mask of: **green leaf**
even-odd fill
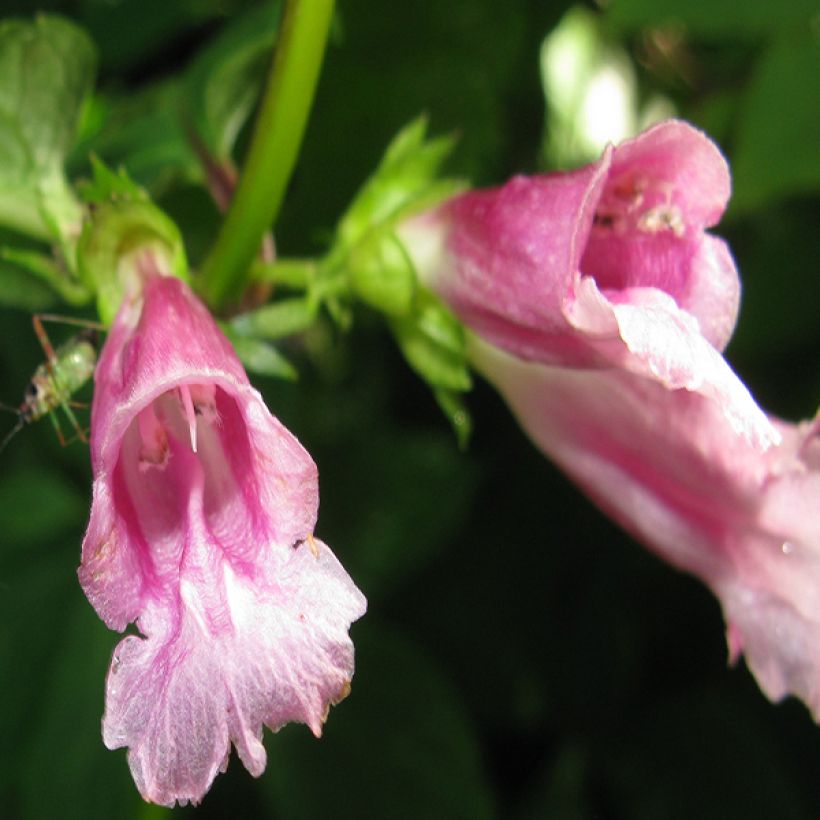
[[[258,339],[239,336],[234,333],[228,333],[229,337],[238,356],[247,369],[259,375],[293,381],[298,380],[298,372],[291,362],[282,355],[273,345]]]
[[[84,162],[89,153],[102,157],[109,165],[126,167],[131,178],[148,189],[156,197],[181,180],[200,183],[203,178],[200,162],[186,134],[181,115],[185,90],[181,78],[174,77],[124,95],[98,99],[96,104],[104,110],[101,126],[78,149],[76,157]]]
[[[80,186],[80,193],[84,201],[88,203],[99,204],[112,201],[147,201],[149,198],[146,192],[131,179],[125,168],[121,167],[115,171],[107,166],[100,158],[92,154],[90,158],[93,176],[91,181],[87,181]]]
[[[361,424],[366,431],[335,452],[333,458],[319,460],[323,487],[342,487],[350,476],[356,476],[355,490],[346,495],[330,492],[323,495],[320,531],[332,534],[337,549],[347,549],[342,560],[375,608],[419,577],[427,567],[437,562],[459,539],[476,501],[477,472],[457,449],[445,428],[415,429],[386,423],[377,416]],[[333,414],[344,412],[338,399],[333,405]]]
[[[0,220],[19,231],[43,239],[66,238],[77,225],[80,218],[79,208],[64,178],[63,162],[74,141],[82,107],[93,83],[95,60],[93,45],[85,33],[67,20],[50,16],[40,16],[33,21],[9,20],[0,23]]]
[[[150,250],[162,260],[167,272],[187,280],[187,261],[179,230],[173,220],[146,198],[141,200],[112,200],[96,207],[83,229],[77,248],[77,260],[80,276],[84,283],[97,294],[97,308],[101,321],[107,325],[113,322],[139,254]]]
[[[59,609],[53,604],[51,629],[58,630],[58,640],[46,674],[37,674],[40,691],[35,716],[25,726],[26,741],[21,753],[20,818],[60,817],[66,820],[85,820],[97,817],[134,817],[142,802],[132,780],[124,755],[109,751],[103,743],[100,730],[106,674],[112,650],[121,637],[105,629],[79,589],[69,567],[63,578],[63,605]],[[60,765],[52,764],[58,749]]]
[[[816,78],[820,77],[820,48],[814,35],[808,30],[801,36],[781,35],[767,49],[755,71],[742,106],[736,147],[733,158],[734,193],[731,208],[741,211],[757,207],[777,197],[816,191],[820,188],[820,112],[818,108],[818,87]]]
[[[472,419],[462,395],[458,391],[439,388],[434,390],[435,399],[449,421],[457,439],[459,447],[463,450],[467,448],[472,432]]]
[[[50,257],[36,251],[11,247],[0,247],[0,261],[10,263],[36,277],[44,282],[67,303],[77,306],[82,305],[90,300],[92,294],[79,282],[72,277]]]
[[[448,309],[427,291],[419,291],[413,312],[407,316],[393,319],[390,326],[405,358],[410,365],[428,384],[433,391],[439,405],[452,425],[460,446],[465,446],[469,437],[471,426],[470,417],[457,394],[471,389],[472,381],[466,357],[465,337],[463,327]]]
[[[488,820],[494,816],[491,797],[483,776],[475,734],[462,705],[461,698],[439,667],[413,644],[391,632],[375,627],[372,618],[354,627],[357,669],[350,697],[332,710],[322,738],[318,741],[302,726],[289,726],[274,737],[268,737],[269,765],[259,783],[264,797],[276,815],[297,820],[384,818],[395,820]]]
[[[192,125],[207,148],[219,161],[229,158],[241,129],[252,112],[260,94],[281,17],[282,0],[276,0],[254,8],[229,27],[197,57],[190,67],[185,78],[185,99]]]
[[[294,297],[279,300],[247,313],[241,315],[231,320],[230,325],[235,334],[241,336],[271,339],[277,339],[306,330],[314,323],[317,313],[316,302],[310,298]]]
[[[57,302],[57,296],[55,292],[42,282],[35,279],[28,273],[16,265],[0,259],[0,304],[33,312],[42,311],[52,308]]]
[[[402,216],[429,206],[459,189],[462,184],[455,180],[447,180],[445,185],[437,179],[441,166],[454,147],[454,137],[442,137],[426,140],[427,123],[425,117],[419,117],[399,132],[389,145],[377,169],[358,192],[339,224],[338,231],[338,242],[347,249],[363,238],[368,231],[393,223]]]
[[[412,306],[416,288],[415,271],[405,249],[392,232],[381,231],[359,242],[351,252],[347,265],[350,271],[350,281],[355,294],[363,301],[380,311],[392,316],[406,315]]]

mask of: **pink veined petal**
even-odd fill
[[[613,307],[621,336],[631,354],[625,358],[624,365],[630,371],[649,376],[672,390],[683,388],[709,398],[721,409],[733,432],[744,437],[762,451],[779,442],[781,437],[724,359],[701,334],[697,321],[685,311],[679,309],[671,298],[659,291],[636,289],[628,293],[621,292],[620,297],[629,300]]]
[[[127,746],[134,780],[145,798],[165,805],[200,801],[217,773],[225,769],[232,742],[249,771],[257,777],[264,768],[263,725],[276,729],[291,720],[307,723],[317,735],[330,705],[346,695],[353,673],[353,651],[347,628],[365,612],[366,601],[328,549],[312,537],[318,503],[317,468],[301,445],[269,412],[210,315],[183,282],[154,273],[146,282],[140,303],[124,304],[107,339],[97,370],[91,433],[94,494],[79,576],[88,598],[109,626],[121,630],[133,620],[142,634],[124,638],[115,652],[108,680],[103,739],[112,748]]]
[[[224,586],[232,627],[214,635],[208,623],[210,604],[194,586],[183,586],[180,619],[170,624],[161,608],[148,608],[139,625],[151,638],[127,637],[116,648],[108,680],[103,735],[108,748],[129,746],[129,761],[137,786],[146,799],[163,805],[200,800],[216,775],[226,767],[232,740],[249,773],[259,776],[265,768],[266,754],[261,742],[263,724],[275,730],[292,721],[306,722],[318,737],[329,706],[347,695],[353,670],[353,648],[346,632],[346,623],[362,615],[364,599],[326,546],[315,540],[316,556],[305,542],[280,559],[271,556],[274,573],[251,584],[200,548],[201,572],[219,574],[218,583]]]
[[[731,191],[728,167],[714,143],[688,124],[669,120],[608,151],[601,161],[571,174],[517,179],[498,189],[466,194],[404,225],[401,233],[422,280],[438,293],[471,330],[470,354],[476,366],[499,390],[535,444],[561,466],[608,513],[665,560],[703,579],[720,598],[727,621],[727,639],[732,660],[743,653],[765,692],[773,699],[796,693],[820,719],[820,659],[814,645],[820,618],[820,577],[817,548],[820,537],[820,422],[793,427],[768,419],[719,353],[729,340],[737,315],[740,282],[726,243],[703,232],[719,220]]]
[[[570,328],[564,315],[566,300],[571,299],[577,279],[576,273],[591,226],[597,197],[602,189],[609,164],[609,151],[596,164],[572,173],[541,177],[517,177],[495,190],[470,192],[454,198],[436,210],[402,224],[400,231],[422,280],[442,297],[464,322],[495,343],[526,358],[551,356],[557,361],[583,362],[598,358],[587,342]]]

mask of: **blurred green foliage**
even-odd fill
[[[816,818],[820,805],[820,733],[801,704],[768,705],[745,670],[726,671],[720,608],[700,585],[657,562],[612,525],[524,440],[498,398],[480,383],[469,399],[475,429],[469,451],[461,453],[426,388],[403,361],[388,327],[362,307],[349,334],[321,324],[273,354],[298,363],[299,383],[258,379],[270,406],[311,451],[321,470],[322,504],[318,529],[371,600],[369,613],[351,630],[358,649],[352,696],[332,712],[321,742],[299,725],[265,737],[271,762],[259,782],[248,777],[235,757],[199,808],[176,809],[177,816],[304,818],[556,818],[567,819]],[[690,120],[713,133],[733,164],[737,200],[718,231],[730,239],[745,285],[741,319],[728,356],[766,408],[793,419],[811,414],[820,399],[818,296],[818,28],[810,1],[618,0],[601,14],[602,31],[634,60],[640,102],[662,93]],[[277,245],[288,256],[325,252],[339,218],[397,130],[424,111],[432,134],[460,134],[450,170],[484,185],[543,165],[544,104],[539,82],[539,47],[571,4],[538,0],[373,3],[342,0],[304,149],[278,226]],[[122,752],[107,752],[99,734],[105,671],[118,636],[104,629],[85,600],[74,575],[91,486],[87,450],[81,444],[60,449],[47,423],[20,432],[0,460],[0,812],[5,819],[167,817],[140,804]],[[87,30],[99,49],[99,87],[85,111],[71,173],[88,176],[87,153],[92,146],[108,163],[122,162],[180,224],[194,263],[208,246],[220,217],[202,187],[202,174],[179,115],[180,96],[203,48],[262,7],[248,0],[43,0],[38,8],[65,13]],[[0,294],[12,294],[0,316],[0,401],[15,403],[42,356],[24,311],[47,306],[51,292],[13,267],[0,268]],[[251,47],[233,74],[215,57],[211,65],[234,81],[259,69],[258,52]],[[214,145],[244,147],[244,130],[216,133]],[[30,14],[33,3],[7,0],[2,12]],[[214,106],[234,99],[241,121],[248,97],[216,97]]]

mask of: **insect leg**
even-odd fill
[[[68,404],[63,402],[61,406],[71,425],[74,429],[76,435],[67,441],[64,441],[60,431],[58,434],[61,440],[61,444],[64,446],[70,443],[76,439],[78,439],[84,443],[89,442],[85,431],[80,425],[76,417]],[[54,417],[54,413],[50,414]]]
[[[32,316],[40,321],[41,326],[44,321],[60,324],[63,324],[102,331],[108,330],[103,323],[87,319],[50,313],[39,313]]]
[[[67,446],[68,442],[65,438],[58,420],[56,415],[53,411],[48,413],[49,418],[54,428],[59,441],[60,445],[64,447]]]
[[[56,362],[56,356],[53,347],[42,323],[42,319],[44,315],[36,314],[32,316],[32,322],[35,333],[46,355],[50,370],[52,365]]]

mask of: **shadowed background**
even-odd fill
[[[319,465],[322,497],[317,534],[329,543],[371,603],[367,616],[352,628],[358,666],[350,698],[332,711],[321,742],[301,725],[266,734],[269,769],[255,782],[234,758],[200,807],[174,810],[177,816],[303,818],[558,818],[562,820],[814,818],[820,809],[820,734],[801,703],[768,704],[744,667],[728,671],[720,607],[701,585],[658,562],[599,514],[524,438],[497,397],[480,382],[469,398],[475,433],[463,453],[425,386],[410,372],[378,317],[361,308],[347,336],[327,325],[291,342],[286,351],[300,369],[298,384],[254,378],[273,412],[299,437]],[[739,325],[726,355],[767,411],[792,419],[810,417],[820,400],[817,196],[820,178],[818,17],[812,3],[795,0],[690,0],[685,3],[622,0],[601,13],[599,33],[631,60],[641,104],[658,94],[718,141],[732,163],[736,196],[718,232],[729,240],[745,285]],[[539,61],[541,44],[571,6],[564,2],[458,0],[445,3],[341,0],[304,148],[275,235],[285,256],[321,253],[341,213],[396,131],[420,112],[428,112],[431,132],[461,134],[450,168],[480,184],[498,183],[514,172],[545,170],[556,162],[557,113],[546,120]],[[0,458],[0,810],[6,818],[155,818],[171,814],[140,803],[122,751],[107,752],[100,737],[105,672],[117,638],[95,617],[74,575],[91,493],[87,448],[79,443],[63,450],[45,421],[20,433]],[[68,15],[90,32],[100,51],[98,90],[70,170],[83,175],[90,147],[111,163],[123,162],[181,225],[193,264],[208,247],[220,218],[198,182],[173,103],[175,76],[224,25],[261,5],[237,0],[68,0],[36,5]],[[0,400],[16,404],[41,355],[27,314],[54,306],[46,289],[16,298],[14,272],[0,271],[5,307],[0,314]],[[33,3],[4,0],[2,14],[30,14]]]

